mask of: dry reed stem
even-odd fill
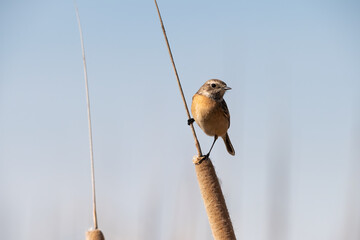
[[[80,36],[81,45],[83,62],[84,72],[85,83],[86,93],[86,99],[87,107],[88,119],[89,141],[90,158],[91,170],[92,195],[93,205],[93,215],[94,229],[98,228],[97,216],[96,205],[96,198],[95,183],[94,162],[93,146],[92,131],[91,117],[90,106],[89,90],[88,85],[87,66],[86,63],[85,50],[83,36],[80,19],[78,8],[76,4],[76,1],[74,0],[74,5],[76,13],[78,24]]]
[[[94,230],[88,231],[86,233],[86,240],[105,240],[103,233],[98,229]]]
[[[180,92],[183,102],[187,115],[188,119],[192,118],[191,117],[190,112],[187,105],[186,101],[181,84],[174,60],[169,42],[167,36],[164,24],[162,20],[161,14],[156,0],[154,0],[158,14],[163,33],[167,46],[170,57],[174,71],[177,81]],[[202,153],[200,145],[192,122],[190,125],[192,132],[194,138],[195,144],[198,154],[199,157],[202,156]]]
[[[199,184],[200,189],[212,231],[213,236],[215,240],[234,240],[236,239],[229,214],[221,188],[213,165],[210,159],[207,159],[199,164],[195,164],[195,168]],[[199,160],[197,156],[194,156],[193,162],[198,162]]]

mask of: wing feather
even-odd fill
[[[220,103],[220,105],[223,111],[223,113],[225,117],[228,121],[229,126],[230,128],[230,114],[226,103],[225,100],[222,100]]]

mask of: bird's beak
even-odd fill
[[[225,90],[231,90],[232,88],[226,86],[224,89]]]

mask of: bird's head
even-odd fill
[[[216,79],[211,79],[207,81],[206,81],[198,91],[197,93],[211,98],[218,101],[221,101],[224,95],[227,90],[231,90],[231,88],[226,85],[226,83],[220,80]]]

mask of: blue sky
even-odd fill
[[[229,155],[221,141],[217,142],[212,153],[212,158],[221,182],[238,239],[309,239],[358,239],[360,216],[359,176],[360,64],[360,3],[355,1],[213,1],[158,1],[188,103],[201,85],[210,78],[220,78],[233,88],[225,96],[231,115],[230,137],[236,151],[235,158]],[[191,159],[196,152],[159,23],[153,1],[78,1],[84,36],[88,69],[94,140],[94,149],[97,185],[99,225],[108,239],[209,239],[211,235]],[[14,1],[0,2],[0,206],[2,234],[7,239],[84,239],[84,233],[91,225],[90,171],[85,94],[79,34],[72,1]],[[196,127],[203,151],[207,151],[213,140]],[[281,229],[277,236],[274,229]]]

